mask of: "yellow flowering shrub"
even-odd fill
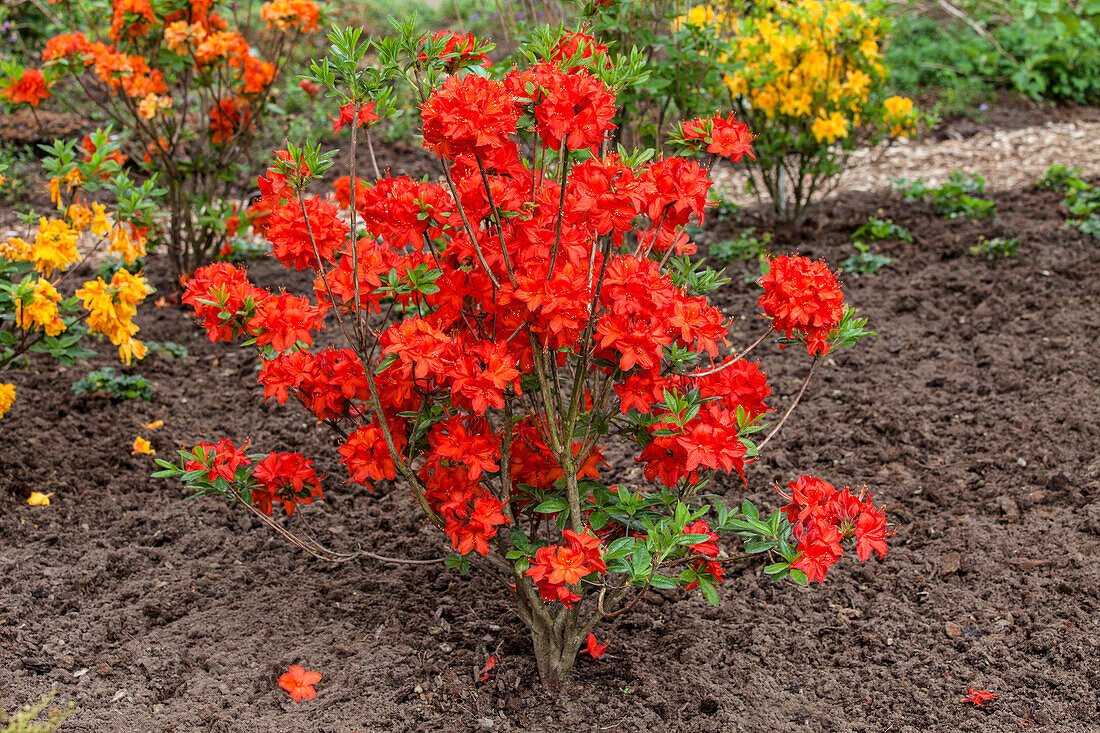
[[[718,24],[731,36],[733,70],[726,73],[725,81],[739,118],[758,134],[753,146],[758,158],[750,164],[755,184],[769,192],[777,214],[791,219],[801,216],[815,197],[827,190],[846,165],[847,153],[859,142],[878,142],[885,138],[912,135],[920,119],[910,100],[899,97],[884,98],[883,89],[888,73],[882,62],[883,20],[878,4],[859,4],[845,0],[766,0],[752,3],[735,3],[721,12],[696,9],[683,20]]]
[[[79,149],[74,142],[55,142],[43,164],[51,176],[48,187],[57,212],[39,217],[35,226],[23,236],[0,240],[0,372],[17,365],[28,352],[47,352],[69,366],[74,359],[95,353],[81,346],[88,334],[101,334],[118,347],[120,359],[127,364],[146,355],[146,346],[136,339],[138,328],[133,322],[137,307],[152,290],[140,272],[131,272],[127,267],[137,268],[145,254],[145,232],[152,218],[152,197],[159,193],[151,180],[137,187],[120,166],[117,147],[105,133],[95,133]],[[61,292],[77,264],[102,252],[117,256],[117,269],[109,276],[98,276],[75,288],[75,294],[65,298]],[[0,382],[0,417],[9,410],[15,399],[15,386]],[[108,213],[107,205],[90,197],[100,191],[113,202],[113,210]]]

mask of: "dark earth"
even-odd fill
[[[782,503],[770,486],[810,472],[838,484],[867,485],[898,527],[885,560],[861,564],[849,555],[811,588],[767,581],[760,563],[729,568],[717,610],[696,594],[656,592],[596,632],[610,652],[597,662],[581,657],[568,692],[558,700],[541,693],[528,640],[504,590],[482,574],[463,577],[437,566],[392,565],[366,559],[333,565],[302,554],[239,508],[212,497],[187,500],[179,483],[150,478],[152,459],[130,454],[134,436],[147,436],[162,458],[202,440],[250,438],[258,450],[301,450],[327,472],[325,500],[300,511],[325,544],[338,549],[366,548],[389,556],[429,559],[447,554],[442,535],[426,527],[403,489],[381,486],[374,495],[344,481],[333,436],[293,405],[263,405],[254,356],[246,348],[208,343],[179,306],[142,306],[139,338],[186,345],[188,359],[155,353],[130,369],[119,368],[112,346],[67,371],[37,356],[26,371],[8,372],[19,398],[0,428],[0,704],[10,710],[54,689],[77,709],[63,731],[162,731],[360,733],[379,731],[838,731],[1100,731],[1098,639],[1100,615],[1100,244],[1064,225],[1059,194],[1038,188],[994,193],[997,221],[942,221],[929,206],[884,193],[829,202],[805,225],[778,232],[771,249],[824,258],[835,266],[853,253],[849,235],[872,215],[910,227],[917,242],[876,245],[896,263],[871,275],[845,275],[845,292],[879,336],[827,359],[799,408],[748,476],[748,488],[727,477],[717,487],[731,506],[747,496],[771,511]],[[70,393],[71,382],[106,364],[149,379],[154,400],[118,403]],[[771,346],[758,352],[784,410],[809,367],[805,355]],[[752,287],[742,283],[756,263],[736,263],[720,300],[729,313],[749,316],[733,329],[739,344],[758,332]],[[315,700],[293,703],[276,682],[291,663],[322,672]],[[1019,237],[1024,242],[1014,260],[989,261],[966,254],[979,235]],[[713,243],[759,221],[748,212],[740,222],[711,219],[700,240]],[[254,280],[274,284],[286,272],[267,260],[251,264]],[[999,695],[980,709],[962,701],[971,686]],[[165,266],[153,258],[149,273],[164,295],[172,291]],[[50,507],[27,506],[30,491],[53,492]],[[497,662],[486,682],[477,681],[490,654]],[[141,425],[160,418],[166,425],[150,432]]]

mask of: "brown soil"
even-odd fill
[[[179,484],[151,479],[152,461],[129,453],[134,435],[149,436],[161,457],[201,440],[250,437],[261,450],[300,449],[330,473],[325,500],[302,511],[329,545],[425,559],[446,553],[440,535],[426,528],[403,491],[344,486],[332,437],[291,406],[264,406],[249,351],[205,342],[180,308],[146,308],[139,318],[143,337],[187,345],[187,361],[156,354],[131,370],[153,381],[154,401],[117,404],[69,393],[71,381],[115,360],[112,348],[68,371],[36,357],[29,370],[7,374],[20,393],[12,413],[0,425],[0,671],[0,703],[9,709],[55,688],[78,707],[66,730],[267,732],[470,731],[1100,731],[1096,638],[1100,629],[1100,383],[1100,245],[1063,225],[1057,194],[1029,189],[996,195],[999,222],[942,221],[926,206],[884,196],[846,197],[797,230],[779,232],[774,245],[838,263],[852,253],[847,237],[872,214],[910,227],[918,242],[880,245],[897,263],[873,275],[846,277],[848,297],[881,335],[854,351],[835,354],[765,458],[750,470],[748,490],[732,479],[718,485],[729,503],[748,495],[770,509],[780,504],[769,485],[809,471],[838,483],[867,484],[899,527],[885,561],[862,564],[845,557],[826,582],[808,589],[766,581],[758,565],[729,571],[718,610],[693,596],[657,592],[597,633],[611,652],[596,664],[582,657],[566,699],[554,701],[538,691],[534,659],[505,592],[483,576],[462,577],[437,567],[388,566],[367,560],[334,566],[304,557],[242,512],[212,497],[185,501]],[[800,383],[805,360],[773,349],[762,355],[783,406]],[[316,700],[293,703],[275,681],[293,662],[323,673]],[[991,263],[965,254],[979,234],[1021,237],[1019,257]],[[739,282],[751,265],[738,264],[724,303],[731,313],[751,313],[754,294]],[[971,685],[1000,695],[981,709],[961,702]],[[51,507],[29,507],[24,500],[31,490],[55,493]],[[252,267],[256,279],[272,281],[282,271],[263,261]],[[727,237],[734,224],[712,221],[705,242]],[[487,683],[474,681],[490,653],[498,663]],[[155,418],[166,424],[154,432],[140,427]]]

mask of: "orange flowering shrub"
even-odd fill
[[[609,150],[623,67],[554,61],[555,37],[524,49],[533,61],[498,80],[483,76],[484,45],[462,36],[422,37],[405,24],[400,37],[376,44],[381,69],[360,69],[365,50],[354,31],[334,32],[332,56],[313,66],[313,82],[344,104],[352,125],[348,175],[335,200],[303,191],[333,165],[313,144],[280,150],[258,183],[272,210],[265,230],[275,255],[287,268],[314,273],[311,297],[259,287],[239,268],[221,262],[197,270],[183,297],[213,342],[241,339],[258,350],[265,400],[298,403],[341,435],[339,453],[351,482],[400,481],[452,550],[450,567],[488,569],[508,588],[519,616],[530,630],[540,674],[548,688],[559,688],[583,646],[596,659],[604,649],[590,632],[599,621],[620,614],[653,588],[694,590],[716,605],[730,556],[719,543],[739,542],[747,555],[769,560],[764,573],[803,584],[821,580],[852,543],[860,560],[886,554],[887,517],[868,495],[803,475],[788,483],[785,507],[767,518],[747,500],[732,511],[705,487],[722,476],[735,487],[747,483],[757,452],[772,440],[795,404],[758,440],[775,405],[764,371],[746,356],[775,339],[811,361],[807,381],[820,357],[866,336],[831,270],[802,256],[777,257],[760,284],[759,337],[744,349],[730,344],[729,318],[706,297],[731,282],[690,260],[696,250],[686,230],[706,217],[711,165],[721,156],[737,162],[752,152],[752,134],[732,116],[695,119],[685,142],[707,161]],[[180,451],[178,463],[158,459],[160,477],[178,477],[199,493],[219,494],[242,503],[305,550],[329,559],[347,559],[293,534],[269,515],[323,500],[322,478],[310,460],[297,453],[250,453],[226,438]],[[433,183],[397,176],[358,178],[358,141],[373,115],[360,116],[395,78],[411,80],[418,96],[424,146],[438,157],[441,177]],[[618,454],[641,466],[637,479],[616,475],[607,458]],[[328,324],[341,333],[339,345],[319,347],[315,335]]]
[[[77,358],[94,354],[81,343],[90,334],[102,335],[118,347],[120,359],[127,364],[144,357],[147,347],[135,338],[139,329],[133,322],[137,307],[152,290],[137,267],[145,253],[145,237],[153,199],[159,193],[152,180],[136,186],[122,169],[118,145],[104,133],[98,131],[81,143],[55,142],[43,164],[51,176],[48,188],[57,211],[46,213],[24,237],[10,237],[0,243],[0,371],[16,366],[27,352],[49,353],[68,366]],[[74,265],[99,253],[117,256],[118,267],[108,280],[104,275],[83,283],[70,298],[60,295]],[[16,397],[14,384],[0,384],[0,418],[10,407]],[[89,195],[97,191],[106,193],[113,202],[112,211]]]
[[[255,134],[262,122],[273,84],[300,34],[317,31],[320,8],[311,0],[272,0],[261,7],[264,30],[248,40],[227,20],[226,3],[208,0],[126,0],[79,2],[55,0],[70,17],[72,31],[49,38],[43,53],[41,70],[7,66],[0,81],[0,98],[11,104],[39,105],[63,79],[76,86],[76,93],[58,96],[71,105],[96,101],[123,132],[127,152],[135,162],[158,174],[167,191],[165,202],[170,216],[166,242],[178,274],[184,276],[209,259],[223,241],[234,198],[249,193],[240,187]]]

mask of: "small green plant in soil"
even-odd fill
[[[984,257],[991,260],[1015,257],[1021,242],[1018,238],[1008,238],[998,237],[990,239],[979,237],[978,243],[971,247],[969,251],[970,255],[976,257]]]
[[[771,233],[764,233],[759,237],[754,236],[757,229],[750,227],[733,239],[715,243],[709,246],[709,253],[712,258],[723,263],[730,263],[736,261],[746,261],[759,257],[765,250],[772,237]]]
[[[149,353],[163,353],[173,358],[181,360],[186,360],[189,356],[188,350],[185,346],[172,342],[159,343],[151,341],[146,342]]]
[[[852,241],[858,243],[880,241],[902,241],[910,243],[914,241],[912,235],[908,229],[891,221],[877,218],[870,218],[868,222],[855,231],[852,236]]]
[[[964,174],[956,170],[951,173],[947,183],[938,188],[928,187],[923,179],[912,180],[904,178],[891,178],[897,189],[909,201],[924,200],[932,202],[938,214],[950,220],[963,217],[973,220],[995,217],[996,213],[995,203],[991,200],[980,198],[975,194],[983,194],[985,189],[985,177],[975,174]]]
[[[72,386],[72,391],[74,395],[89,394],[107,394],[114,402],[134,399],[151,400],[152,392],[150,384],[141,376],[116,374],[115,370],[109,366],[90,373],[87,377],[75,382]]]
[[[1038,181],[1039,186],[1062,191],[1064,195],[1063,206],[1075,217],[1065,220],[1067,224],[1094,238],[1100,238],[1100,191],[1080,177],[1081,169],[1055,165],[1051,167]]]
[[[871,252],[869,245],[862,242],[855,242],[854,245],[858,253],[847,258],[841,265],[842,270],[851,273],[872,273],[895,262],[892,258],[878,253]]]
[[[1079,185],[1085,186],[1089,185],[1080,179],[1081,169],[1060,165],[1051,165],[1044,175],[1037,180],[1037,184],[1044,188],[1064,191],[1067,187]]]
[[[65,711],[55,708],[50,709],[42,720],[37,720],[51,703],[56,695],[56,691],[52,691],[35,702],[25,705],[22,709],[9,714],[4,710],[0,708],[0,724],[5,726],[0,733],[53,733],[58,730],[63,722],[72,715],[74,707],[71,701]]]

